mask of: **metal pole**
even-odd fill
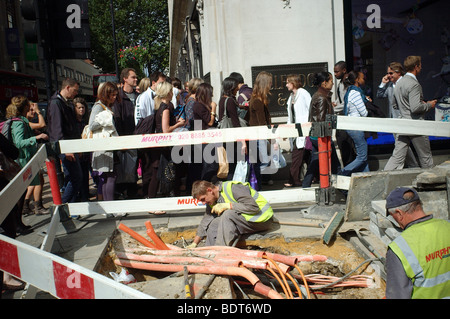
[[[328,141],[328,137],[324,136],[326,137],[319,137],[318,140],[319,163],[320,183],[320,188],[325,189],[330,187],[330,182],[329,178],[330,170],[330,162],[329,155],[330,149],[328,148],[329,144]]]
[[[116,75],[118,82],[120,82],[119,75],[119,70],[117,52],[117,41],[116,37],[115,26],[114,9],[113,0],[110,0],[110,9],[111,13],[112,27],[113,39],[114,49],[115,65]]]

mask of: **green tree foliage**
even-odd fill
[[[110,0],[89,0],[89,16],[91,32],[91,36],[92,56],[95,64],[100,67],[106,72],[115,72],[115,65],[114,54],[120,54],[119,50],[128,47],[142,46],[146,48],[146,58],[143,66],[133,60],[128,67],[135,67],[138,74],[142,76],[145,68],[150,73],[158,70],[163,71],[168,67],[169,59],[169,33],[168,8],[166,0],[114,0],[114,10],[117,45],[117,52],[114,52],[114,48],[110,7]]]

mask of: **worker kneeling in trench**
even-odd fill
[[[186,248],[195,248],[202,239],[206,236],[206,246],[231,246],[235,240],[239,235],[250,234],[270,229],[273,221],[273,211],[270,205],[266,199],[251,187],[249,183],[244,183],[232,181],[220,182],[216,185],[206,181],[197,181],[193,184],[192,191],[192,196],[203,204],[207,204],[205,214],[198,228],[193,243]]]

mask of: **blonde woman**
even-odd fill
[[[165,82],[158,83],[156,87],[155,108],[155,125],[156,129],[155,133],[172,133],[175,129],[184,125],[185,121],[180,118],[177,122],[173,113],[174,111],[174,107],[171,101],[173,94],[171,83]],[[170,148],[154,148],[149,152],[145,152],[142,159],[143,189],[144,193],[149,198],[154,198],[156,197],[159,184],[158,176],[158,170],[160,163],[161,155],[164,155],[167,160],[170,161]],[[162,214],[165,212],[150,212],[156,214]]]
[[[140,93],[136,100],[136,106],[139,102],[140,104],[140,99],[141,99],[144,92],[151,86],[151,82],[149,78],[147,77],[146,77],[142,79],[141,80],[136,88],[139,93]]]

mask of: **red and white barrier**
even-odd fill
[[[103,201],[93,202],[71,203],[67,204],[69,209],[70,215],[76,215],[80,216],[102,214],[110,213],[111,214],[126,213],[131,214],[152,211],[180,212],[184,211],[189,212],[205,212],[205,205],[190,196],[183,197],[173,197],[149,199]],[[272,207],[290,207],[295,204],[300,203],[315,201],[315,188],[301,189],[293,189],[270,191],[261,191],[260,194],[269,202]]]
[[[40,289],[48,292],[55,297],[62,299],[152,299],[153,297],[126,286],[95,272],[82,267],[50,253],[41,250],[4,236],[0,235],[0,270],[4,271]]]
[[[8,215],[13,208],[24,193],[30,184],[33,179],[39,172],[45,161],[47,157],[46,146],[41,146],[41,147],[31,160],[27,164],[14,178],[0,193],[0,225]]]

